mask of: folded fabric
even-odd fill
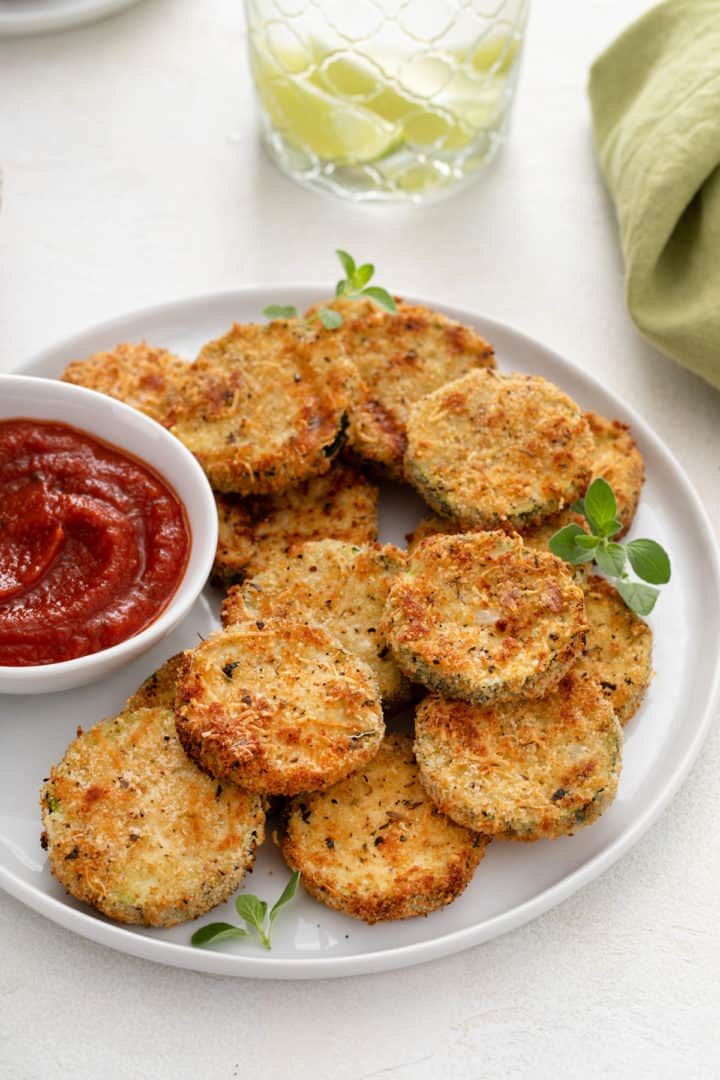
[[[626,292],[629,311],[640,331],[657,347],[716,386],[720,386],[720,0],[667,0],[644,15],[619,37],[592,65],[589,86],[595,141],[606,183],[615,203],[626,267]]]

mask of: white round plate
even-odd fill
[[[510,327],[467,312],[444,308],[450,315],[477,327],[495,346],[501,368],[540,374],[560,385],[585,408],[629,422],[647,463],[647,480],[632,535],[659,538],[671,553],[674,580],[664,589],[651,620],[655,635],[654,666],[657,673],[642,707],[626,731],[624,766],[616,802],[598,823],[570,838],[528,845],[494,842],[462,897],[433,915],[370,927],[320,906],[301,891],[275,924],[272,952],[243,940],[205,951],[188,945],[196,923],[163,930],[126,928],[112,923],[66,895],[50,874],[40,843],[39,788],[52,762],[58,762],[80,723],[85,729],[102,717],[115,714],[144,677],[172,653],[191,646],[217,624],[219,594],[208,588],[180,628],[159,647],[101,684],[47,697],[0,698],[0,885],[17,898],[68,929],[129,954],[190,969],[248,977],[281,978],[331,977],[392,969],[451,954],[515,928],[547,910],[604,871],[639,839],[672,797],[689,770],[709,730],[719,679],[720,570],[714,540],[701,504],[677,463],[640,417],[580,369]],[[40,355],[21,370],[34,375],[57,376],[68,362],[125,341],[145,339],[191,359],[204,342],[223,333],[233,321],[257,321],[266,303],[293,303],[301,310],[325,294],[325,288],[272,286],[197,298],[135,313],[90,330]],[[406,489],[387,488],[381,500],[381,539],[399,543],[424,513],[419,500]],[[278,896],[289,875],[274,845],[267,840],[244,887],[270,901]],[[237,920],[231,902],[198,921]]]
[[[0,0],[0,36],[16,36],[37,34],[61,30],[101,19],[134,4],[138,0]]]

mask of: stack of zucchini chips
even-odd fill
[[[643,480],[643,461],[625,425],[583,412],[562,390],[540,377],[498,372],[492,347],[471,329],[421,307],[399,303],[395,313],[343,299],[326,304],[343,315],[335,330],[306,317],[237,326],[205,347],[192,364],[146,344],[126,345],[68,366],[63,378],[112,394],[161,421],[196,455],[217,494],[220,536],[213,578],[225,591],[221,629],[153,674],[119,714],[78,735],[44,786],[41,803],[51,870],[69,892],[120,922],[168,926],[204,913],[234,893],[264,837],[266,812],[280,812],[274,836],[307,891],[321,903],[370,923],[430,913],[452,901],[467,886],[490,841],[527,841],[570,835],[595,821],[615,797],[621,765],[622,728],[638,708],[651,676],[651,631],[605,580],[561,561],[548,551],[548,538],[568,522],[584,523],[570,508],[597,475],[612,483],[624,531],[632,521]],[[410,483],[433,511],[410,536],[407,550],[377,542],[378,479]]]

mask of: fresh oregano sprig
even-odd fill
[[[367,297],[383,310],[393,313],[397,310],[394,300],[388,291],[382,287],[369,285],[375,271],[374,264],[367,263],[357,266],[352,256],[339,248],[336,252],[346,276],[336,283],[335,297],[356,300]],[[341,313],[322,304],[311,318],[317,317],[326,330],[335,330],[344,322]],[[290,319],[299,317],[296,307],[272,304],[263,309],[263,314],[270,319]]]
[[[375,265],[367,263],[357,267],[353,258],[345,251],[338,249],[336,253],[346,274],[345,278],[338,281],[335,292],[337,297],[349,299],[359,299],[363,297],[368,297],[378,306],[384,310],[393,313],[397,310],[394,299],[387,290],[381,287],[368,285],[375,272]]]
[[[654,608],[659,592],[654,586],[668,583],[671,576],[670,558],[660,544],[650,539],[636,539],[623,544],[612,539],[623,527],[617,516],[616,498],[610,485],[602,478],[596,478],[591,484],[584,498],[573,505],[573,509],[584,516],[591,532],[576,524],[567,525],[552,536],[548,544],[553,554],[572,565],[594,560],[599,568],[613,583],[629,608],[642,616],[648,615]],[[646,585],[630,579],[625,566],[628,561],[635,573]]]
[[[281,909],[295,896],[300,878],[300,871],[295,871],[292,875],[281,895],[268,913],[268,904],[252,894],[242,892],[236,897],[235,908],[250,930],[225,922],[210,923],[198,930],[192,935],[191,944],[197,947],[204,947],[222,940],[234,938],[253,937],[267,949],[271,949],[271,931]]]

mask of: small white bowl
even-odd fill
[[[217,543],[217,513],[211,488],[200,466],[184,445],[159,424],[136,410],[103,394],[60,381],[20,375],[0,375],[0,419],[25,418],[66,423],[124,451],[150,466],[168,482],[184,505],[191,532],[190,556],[183,576],[169,604],[149,626],[121,643],[95,653],[59,663],[18,667],[0,665],[0,693],[35,694],[65,690],[98,680],[147,651],[173,630],[188,613],[206,582],[213,562]]]

